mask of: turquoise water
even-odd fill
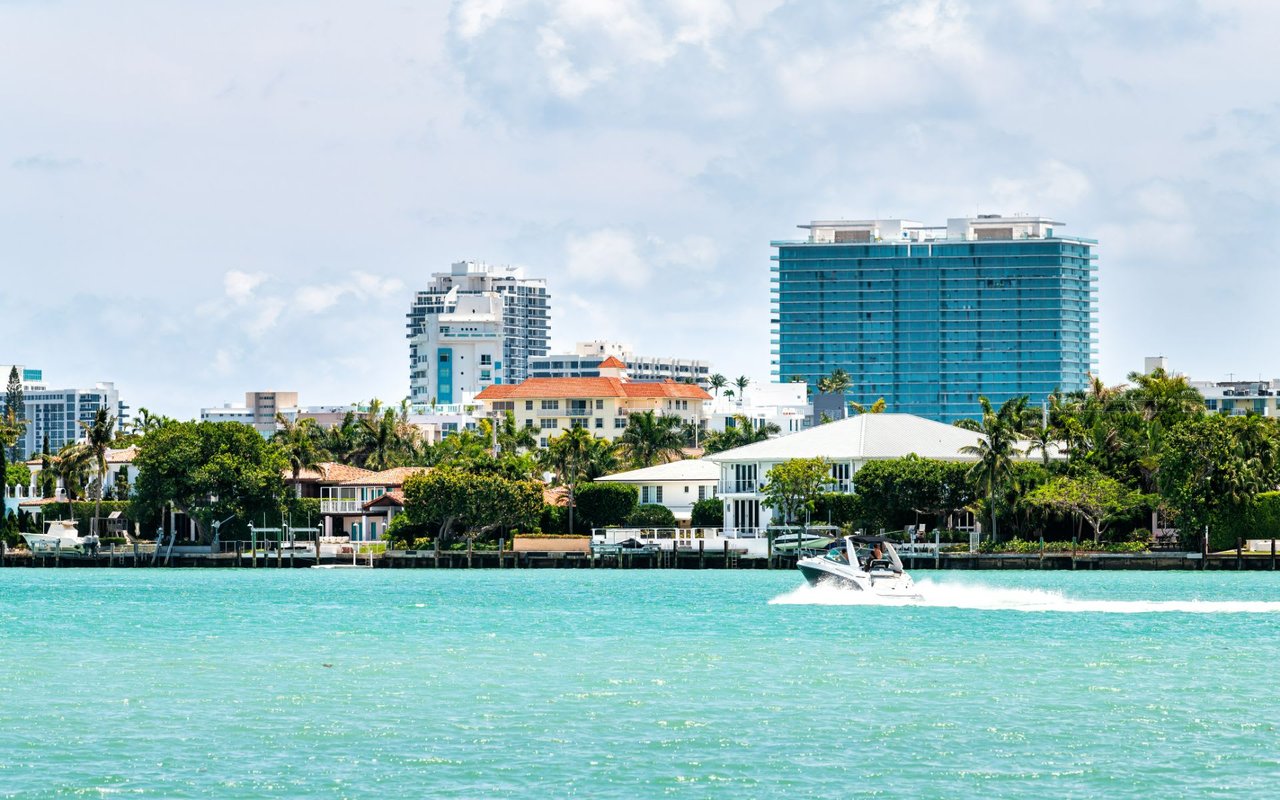
[[[46,570],[0,570],[0,797],[592,797],[1254,797],[1271,795],[1280,763],[1280,575],[1260,573],[944,573],[921,581],[928,603],[911,607],[854,604],[839,591],[801,589],[791,572]]]

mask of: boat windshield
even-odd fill
[[[838,563],[845,564],[849,563],[846,553],[844,548],[838,547],[827,550],[825,554],[825,559]]]

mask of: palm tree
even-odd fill
[[[1007,401],[998,412],[994,411],[988,398],[980,395],[980,401],[983,412],[982,429],[985,437],[976,444],[960,448],[960,453],[979,457],[967,474],[986,495],[992,522],[992,542],[997,541],[997,520],[996,497],[1004,492],[1012,476],[1012,459],[1020,453],[1014,445],[1016,438],[1016,426],[1011,419],[1017,410],[1015,400]]]
[[[140,407],[137,414],[129,424],[131,434],[138,436],[143,436],[156,430],[162,426],[169,418],[159,415],[154,415],[146,407]]]
[[[745,399],[745,390],[750,383],[750,379],[744,375],[740,375],[733,383],[737,387],[738,391],[737,395],[740,401]]]
[[[107,452],[113,442],[115,436],[116,418],[108,413],[105,408],[99,408],[96,412],[92,423],[79,422],[85,433],[84,451],[88,461],[97,467],[97,482],[95,494],[95,510],[90,532],[95,533],[101,509],[101,503],[104,491],[107,468]]]
[[[830,375],[820,379],[818,386],[819,391],[825,394],[845,394],[852,386],[852,381],[848,372],[842,368],[835,368]]]
[[[506,454],[515,454],[522,450],[532,450],[538,447],[538,439],[532,428],[519,426],[514,411],[505,411],[497,427],[496,438],[499,452]]]
[[[382,410],[379,402],[375,400],[367,413],[359,419],[359,429],[362,441],[359,451],[362,457],[362,466],[368,469],[383,470],[393,466],[396,455],[401,449],[404,441],[395,410],[391,409]]]
[[[584,479],[587,463],[593,448],[592,442],[594,438],[585,427],[574,427],[564,433],[549,440],[547,448],[542,453],[542,463],[554,473],[556,483],[568,488],[569,532],[573,534],[573,513],[575,506],[575,486]]]
[[[715,394],[719,397],[720,390],[727,386],[728,382],[724,375],[716,373],[711,375],[708,382],[711,387],[715,390]]]
[[[322,447],[320,441],[322,434],[313,418],[290,419],[281,413],[277,413],[276,418],[280,427],[274,435],[272,440],[287,460],[292,477],[296,497],[301,497],[300,475],[303,471],[319,470],[321,463],[329,459],[329,455]]]
[[[683,445],[683,438],[680,431],[681,419],[674,415],[659,416],[652,410],[641,413],[631,413],[627,427],[617,441],[627,454],[634,467],[640,468],[679,458]]]
[[[851,401],[849,404],[851,409],[855,414],[870,413],[883,413],[888,405],[884,397],[880,397],[869,406],[864,406],[859,403]]]
[[[345,464],[351,464],[355,460],[360,443],[360,430],[354,411],[347,411],[341,424],[331,426],[325,433],[321,446],[329,453],[333,459]]]
[[[1188,416],[1198,416],[1206,412],[1204,399],[1200,392],[1189,384],[1185,376],[1180,375],[1170,376],[1162,369],[1158,368],[1149,374],[1131,372],[1127,377],[1137,385],[1128,391],[1129,398],[1136,410],[1140,412],[1144,420],[1157,422],[1166,430]]]
[[[74,518],[74,512],[72,504],[73,499],[82,492],[91,465],[92,455],[84,443],[69,442],[60,449],[56,457],[56,469],[67,495],[69,518]]]
[[[1038,450],[1042,455],[1044,466],[1048,467],[1050,462],[1051,450],[1058,440],[1056,433],[1053,428],[1047,425],[1040,425],[1027,433],[1029,444],[1026,453],[1030,455]]]

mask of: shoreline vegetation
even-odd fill
[[[594,482],[609,474],[687,457],[699,435],[709,451],[739,446],[771,435],[745,420],[732,432],[706,434],[655,412],[632,414],[618,440],[610,442],[578,427],[552,438],[545,447],[508,412],[431,444],[410,421],[407,401],[392,409],[375,400],[326,429],[311,420],[278,418],[279,430],[268,439],[240,422],[182,422],[153,415],[143,408],[127,432],[108,436],[116,421],[104,410],[84,426],[87,441],[37,455],[40,493],[53,498],[56,478],[69,498],[42,505],[43,519],[76,518],[86,531],[116,511],[127,541],[148,541],[176,513],[193,522],[196,545],[208,545],[218,522],[220,542],[249,541],[248,522],[268,528],[322,519],[320,499],[303,496],[302,476],[329,462],[380,471],[404,466],[426,468],[403,479],[404,511],[393,518],[382,539],[394,551],[486,551],[519,534],[561,536],[607,527],[660,528],[677,524],[668,507],[640,503],[636,486]],[[980,397],[980,417],[955,423],[985,436],[954,462],[907,457],[868,461],[855,472],[855,493],[832,491],[831,463],[819,458],[799,458],[776,465],[765,475],[765,505],[778,510],[779,524],[818,520],[847,532],[923,528],[928,542],[938,530],[951,555],[969,548],[969,531],[952,531],[961,518],[980,521],[982,554],[1086,553],[1131,554],[1168,550],[1204,553],[1235,550],[1245,539],[1274,539],[1280,527],[1280,424],[1274,416],[1208,414],[1203,398],[1184,378],[1159,371],[1129,375],[1130,385],[1108,387],[1095,379],[1086,391],[1053,394],[1038,408],[1023,395],[996,406]],[[107,449],[137,447],[133,475],[123,472],[105,486]],[[8,514],[0,532],[11,549],[39,523],[31,514]],[[694,505],[693,527],[718,527],[724,514],[720,499],[712,497]],[[11,455],[21,427],[9,410],[0,426],[0,456]],[[31,482],[32,468],[19,461],[5,466],[6,481]],[[835,374],[824,385],[826,391],[842,391]],[[865,413],[889,411],[877,400]]]

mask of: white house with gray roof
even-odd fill
[[[717,492],[724,502],[724,529],[729,530],[756,530],[769,524],[773,512],[766,506],[762,507],[767,473],[774,465],[798,458],[825,458],[831,463],[832,491],[853,492],[855,473],[868,461],[900,458],[911,454],[930,459],[973,462],[975,456],[962,454],[962,448],[976,445],[985,439],[983,434],[913,415],[886,413],[868,413],[822,425],[789,435],[763,441],[708,456],[703,460],[719,465],[719,482]]]
[[[596,481],[628,484],[637,487],[640,503],[662,505],[670,509],[678,522],[686,523],[691,520],[693,505],[698,501],[716,496],[722,468],[717,464],[705,459],[686,459],[601,477]]]

